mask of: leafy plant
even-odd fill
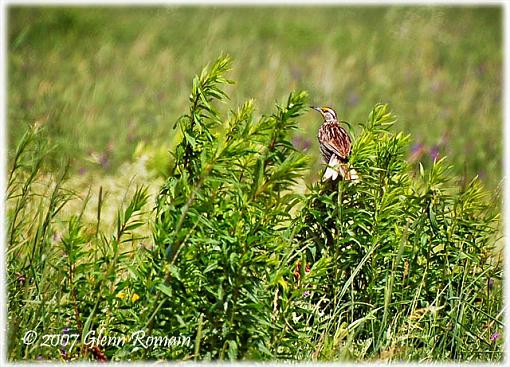
[[[130,247],[140,239],[135,230],[146,223],[140,218],[148,199],[146,188],[138,186],[125,209],[118,209],[116,224],[111,236],[98,231],[104,197],[100,189],[96,223],[85,223],[82,216],[91,196],[90,192],[83,198],[80,212],[64,219],[59,216],[65,206],[78,195],[64,188],[67,168],[56,179],[46,177],[41,170],[48,148],[41,128],[35,125],[26,133],[15,151],[8,181],[7,194],[8,243],[7,252],[8,286],[9,297],[8,308],[9,329],[8,334],[9,358],[13,360],[42,358],[67,360],[87,358],[92,354],[95,359],[106,358],[100,350],[88,347],[86,338],[89,332],[103,327],[107,330],[115,330],[118,322],[123,320],[114,315],[121,301],[118,296],[127,285],[123,278],[130,255],[137,250]],[[80,343],[67,343],[70,336],[80,335]],[[37,335],[37,339],[25,339],[28,334]],[[45,340],[44,335],[53,337]]]
[[[234,359],[257,355],[272,356],[267,344],[272,327],[270,316],[272,297],[267,288],[284,252],[281,235],[291,218],[289,212],[298,202],[298,196],[290,189],[306,166],[306,157],[294,149],[289,139],[289,133],[296,128],[295,119],[304,111],[305,93],[295,93],[270,116],[263,116],[256,120],[253,116],[253,103],[249,101],[235,111],[230,111],[227,117],[221,117],[211,102],[215,100],[224,101],[226,96],[219,86],[229,82],[221,76],[230,66],[229,58],[221,58],[210,68],[194,79],[190,103],[190,112],[178,121],[184,138],[175,151],[175,170],[163,187],[157,201],[157,219],[155,227],[158,262],[165,265],[160,268],[164,276],[157,287],[163,298],[157,306],[158,314],[153,317],[156,324],[165,323],[196,340],[194,358]]]
[[[37,127],[28,131],[14,152],[7,186],[9,359],[112,360],[162,359],[181,360],[431,360],[500,360],[502,356],[502,267],[495,244],[499,236],[498,196],[492,197],[476,180],[458,185],[445,159],[435,161],[430,170],[416,169],[404,159],[411,137],[391,130],[396,119],[387,105],[376,105],[365,122],[358,127],[350,160],[362,179],[358,182],[343,181],[312,184],[301,194],[309,159],[291,143],[300,116],[307,111],[307,93],[294,92],[269,115],[256,116],[253,100],[235,109],[224,108],[229,101],[223,87],[232,83],[224,75],[230,70],[230,59],[222,56],[193,79],[188,111],[175,123],[182,138],[172,151],[170,171],[155,200],[153,212],[145,212],[150,199],[147,187],[137,187],[116,212],[115,225],[105,230],[100,227],[107,194],[99,189],[95,222],[87,222],[83,215],[93,194],[89,189],[78,212],[63,215],[65,205],[79,196],[65,187],[66,169],[56,177],[46,175],[41,169],[47,149]],[[79,335],[76,345],[45,349],[40,343],[24,343],[27,329],[50,335]],[[124,343],[97,346],[87,342],[87,335],[127,335],[139,331],[153,342],[143,345]],[[155,344],[170,339],[170,347]]]
[[[392,358],[412,358],[415,350],[427,346],[430,350],[428,356],[439,359],[486,359],[486,354],[499,355],[487,337],[482,338],[489,323],[500,322],[494,318],[501,306],[501,296],[487,290],[488,279],[501,279],[501,265],[489,259],[495,256],[494,245],[498,235],[496,203],[490,199],[476,178],[463,188],[452,184],[444,158],[435,162],[430,171],[425,172],[421,166],[417,178],[404,158],[410,138],[401,133],[393,134],[389,129],[396,120],[386,105],[377,105],[371,113],[366,124],[361,124],[361,132],[355,140],[351,161],[361,175],[361,183],[343,182],[327,187],[315,184],[305,196],[303,208],[293,224],[299,246],[296,252],[306,251],[306,259],[313,268],[294,289],[309,289],[307,308],[315,311],[313,324],[316,335],[310,339],[319,345],[314,352],[318,358],[343,357],[346,351],[353,355],[352,341],[360,338],[368,342],[362,346],[362,357],[379,355],[388,349],[394,350]],[[314,274],[314,264],[328,266]],[[482,312],[480,302],[490,309],[490,313]],[[322,304],[320,314],[314,306]]]

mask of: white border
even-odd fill
[[[471,5],[486,6],[503,5],[503,36],[504,41],[503,100],[504,164],[503,175],[504,185],[503,196],[504,252],[505,257],[504,266],[504,290],[505,328],[504,333],[506,352],[510,348],[510,335],[506,326],[509,325],[510,317],[507,309],[510,293],[506,272],[510,267],[510,251],[505,242],[509,238],[510,230],[506,224],[510,214],[510,187],[506,179],[510,170],[510,132],[509,117],[510,109],[509,88],[510,66],[507,57],[510,46],[510,30],[509,3],[505,1],[427,1],[414,0],[402,1],[387,1],[365,0],[352,1],[340,0],[321,0],[314,2],[305,0],[283,1],[266,0],[252,1],[219,0],[207,1],[194,0],[182,1],[169,1],[111,0],[68,1],[64,0],[43,1],[39,0],[0,0],[0,48],[1,52],[0,69],[0,146],[0,168],[2,175],[0,182],[0,237],[4,243],[6,224],[4,218],[5,209],[6,169],[6,158],[7,138],[6,134],[7,118],[7,6],[12,5],[25,5],[29,6],[48,5],[76,6],[91,5],[130,6],[183,5],[295,5],[317,6],[322,5],[377,5],[381,6],[398,5],[434,5],[467,6]],[[0,293],[2,301],[0,316],[0,332],[5,337],[7,330],[7,305],[6,282],[5,245],[0,252]],[[3,337],[0,349],[0,366],[7,362],[7,349],[6,338]],[[116,363],[122,365],[128,365],[132,364],[141,365],[155,362],[148,362]],[[425,365],[454,365],[457,363],[427,363]],[[30,361],[20,363],[9,363],[13,365],[30,365]],[[80,365],[96,365],[96,363],[79,362]],[[59,362],[51,363],[37,363],[37,365],[52,365]],[[184,362],[177,361],[173,362],[163,362],[165,365]],[[321,363],[321,365],[337,365],[340,363]],[[315,365],[307,362],[299,365]],[[365,362],[355,365],[365,365],[370,364]],[[509,361],[505,352],[504,360]],[[395,365],[403,365],[403,363],[391,363]],[[272,362],[265,365],[277,365]]]
[[[2,247],[0,254],[0,299],[2,303],[0,307],[0,332],[2,336],[7,335],[7,312],[6,273],[5,252],[7,248],[5,244],[6,228],[6,223],[4,219],[5,211],[6,170],[7,150],[6,126],[7,118],[7,23],[6,7],[2,4],[0,11],[0,53],[1,57],[0,66],[0,143],[1,147],[0,152],[0,170],[1,174],[0,185],[0,236]],[[7,359],[7,343],[3,342],[0,348],[0,364]],[[7,339],[2,337],[2,341]]]
[[[125,5],[138,5],[142,6],[167,5],[225,5],[229,6],[238,5],[248,5],[252,6],[257,5],[305,5],[309,6],[328,5],[375,5],[380,6],[403,5],[451,5],[464,6],[469,5],[486,6],[507,4],[505,0],[489,0],[485,1],[475,0],[413,0],[398,1],[372,0],[319,0],[315,1],[305,0],[246,0],[242,1],[236,0],[163,0],[148,0],[146,1],[138,0],[38,0],[3,0],[6,4],[13,5],[27,5],[31,6],[44,5]]]
[[[508,352],[510,344],[510,336],[508,331],[508,327],[510,319],[508,308],[510,297],[509,280],[508,282],[507,272],[510,267],[510,251],[506,243],[509,238],[510,233],[508,224],[510,216],[510,188],[507,177],[510,172],[510,162],[509,158],[510,150],[510,132],[509,115],[510,111],[509,104],[509,91],[510,65],[508,57],[510,48],[510,24],[509,3],[505,2],[503,12],[503,41],[504,45],[503,60],[503,109],[502,113],[503,121],[504,145],[503,152],[503,181],[504,185],[503,194],[503,215],[502,219],[504,228],[503,232],[504,234],[503,244],[504,248],[504,266],[503,273],[504,295],[504,302],[503,306],[504,314],[504,361],[508,362]]]

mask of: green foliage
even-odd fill
[[[415,170],[406,160],[410,136],[391,131],[396,120],[387,105],[377,104],[357,132],[350,161],[362,180],[314,183],[300,194],[310,159],[291,144],[301,115],[308,111],[306,92],[294,92],[269,115],[257,116],[251,100],[231,109],[225,86],[233,83],[224,77],[231,67],[229,57],[221,57],[193,79],[189,108],[175,123],[181,138],[171,152],[171,166],[149,215],[144,211],[150,198],[146,187],[137,187],[117,213],[114,225],[106,231],[100,229],[106,194],[99,190],[96,221],[90,224],[82,218],[92,193],[83,198],[80,211],[64,218],[58,213],[75,194],[65,189],[65,171],[55,178],[44,176],[40,169],[46,150],[37,130],[29,130],[14,153],[7,194],[8,243],[7,256],[8,281],[9,359],[114,360],[164,359],[179,360],[317,360],[332,361],[377,359],[390,360],[456,360],[496,361],[502,359],[502,304],[501,263],[494,245],[499,234],[498,199],[490,196],[477,179],[458,185],[445,159],[435,161],[432,168]],[[96,348],[86,344],[86,334],[127,335],[139,330],[153,340],[166,337],[181,338],[185,343],[171,347],[133,345],[133,341]],[[80,337],[74,347],[46,348],[39,343],[22,343],[27,330],[63,336],[65,327]]]
[[[305,93],[291,94],[285,104],[278,106],[274,114],[254,119],[251,100],[223,119],[212,105],[213,100],[223,101],[226,97],[220,87],[227,82],[221,75],[229,68],[229,58],[220,58],[209,70],[204,69],[200,77],[194,78],[190,104],[190,113],[178,121],[184,137],[176,149],[175,172],[164,185],[158,199],[155,243],[159,250],[158,258],[165,275],[158,287],[165,298],[154,321],[158,323],[165,322],[186,335],[192,335],[196,339],[200,320],[201,339],[197,341],[199,355],[194,358],[229,359],[243,358],[254,353],[268,357],[272,355],[267,348],[271,327],[270,311],[272,298],[267,288],[270,282],[270,275],[276,271],[282,251],[281,238],[286,223],[290,221],[289,211],[297,202],[291,187],[306,166],[306,157],[295,150],[289,140],[290,132],[296,128],[296,119],[304,110]]]
[[[194,156],[193,165],[189,164],[185,154],[176,154],[176,170],[164,186],[158,199],[156,228],[160,262],[169,261],[161,290],[168,297],[158,305],[157,322],[180,325],[182,332],[196,336],[201,331],[194,358],[310,358],[346,358],[346,353],[359,353],[344,342],[358,338],[366,341],[362,357],[375,356],[388,349],[398,350],[392,358],[414,358],[410,351],[425,344],[435,346],[429,354],[442,359],[486,359],[477,353],[480,348],[489,347],[492,359],[499,352],[488,341],[477,336],[484,333],[484,325],[493,320],[483,314],[477,306],[467,312],[462,305],[471,304],[482,295],[493,315],[498,309],[498,294],[486,292],[487,279],[500,277],[500,266],[490,262],[497,229],[494,207],[476,179],[464,188],[456,189],[448,175],[444,160],[436,161],[431,170],[416,177],[405,159],[410,137],[389,131],[395,120],[385,104],[376,106],[355,141],[351,161],[362,177],[361,183],[340,182],[336,185],[314,184],[303,197],[293,194],[291,185],[303,167],[303,158],[293,150],[288,138],[294,127],[293,119],[304,108],[303,94],[289,96],[286,107],[279,106],[276,114],[253,122],[251,102],[222,120],[211,105],[212,99],[226,97],[214,88],[209,97],[192,93],[190,114],[180,120],[184,138],[176,150]],[[193,83],[195,92],[214,78],[226,61],[222,59]],[[417,312],[433,312],[435,321],[415,319]],[[410,335],[410,330],[428,328],[427,335]],[[198,98],[204,98],[206,108],[194,109]],[[458,339],[459,327],[467,339]],[[339,324],[347,326],[339,336]]]
[[[326,104],[335,107],[341,118],[348,121],[364,121],[368,112],[377,102],[389,102],[400,117],[394,129],[409,132],[413,138],[413,152],[428,169],[432,164],[434,152],[448,156],[456,175],[472,177],[478,174],[485,185],[491,189],[497,187],[502,177],[503,140],[502,135],[503,6],[408,6],[395,4],[382,6],[329,6],[231,7],[196,6],[126,7],[69,7],[15,6],[8,7],[7,37],[9,141],[15,145],[23,134],[25,125],[38,121],[46,126],[49,137],[60,146],[45,159],[58,169],[61,155],[73,159],[72,172],[87,171],[99,176],[116,173],[121,164],[130,160],[139,142],[144,142],[151,152],[174,150],[177,134],[167,125],[188,108],[189,77],[224,50],[234,57],[237,65],[230,78],[240,81],[232,98],[236,104],[253,97],[260,112],[269,114],[275,100],[283,101],[291,90],[304,89],[310,93],[312,104]],[[314,138],[320,117],[300,120],[301,138],[310,148],[313,169],[305,177],[307,184],[316,181],[315,173],[321,169],[317,144]],[[160,155],[156,154],[147,162],[151,169],[168,175]]]
[[[96,223],[85,223],[81,218],[91,196],[90,191],[83,201],[81,211],[63,221],[58,215],[65,205],[76,195],[64,187],[66,170],[56,178],[44,176],[40,170],[48,149],[39,127],[35,126],[26,133],[16,149],[8,180],[7,195],[8,246],[6,255],[8,275],[8,312],[9,328],[8,333],[9,359],[16,360],[39,358],[69,360],[89,358],[93,350],[86,345],[86,336],[89,331],[103,328],[107,330],[128,330],[129,325],[115,315],[123,300],[118,298],[127,286],[123,277],[132,254],[137,250],[130,247],[139,240],[135,230],[146,223],[139,217],[148,199],[145,187],[137,188],[125,209],[118,209],[116,224],[111,236],[98,231],[104,197],[100,189]],[[74,337],[80,336],[79,343],[65,344],[63,335]],[[36,331],[38,339],[29,343],[24,338],[30,331]],[[55,336],[51,339],[44,339],[43,335]]]
[[[419,358],[424,356],[413,351],[426,345],[430,348],[427,354],[438,359],[483,359],[500,355],[487,339],[481,338],[488,324],[493,322],[498,307],[493,308],[500,298],[488,290],[487,283],[491,277],[501,279],[500,265],[488,260],[494,253],[497,230],[497,215],[492,202],[476,178],[465,187],[457,188],[451,182],[444,159],[436,161],[429,172],[420,171],[419,177],[412,177],[413,172],[404,158],[410,137],[388,131],[395,119],[384,104],[374,108],[354,144],[351,162],[362,178],[360,183],[341,182],[336,186],[325,188],[315,184],[305,196],[305,205],[294,222],[296,237],[300,245],[298,252],[306,250],[306,261],[329,264],[323,276],[314,275],[314,267],[295,288],[311,291],[308,308],[312,310],[315,303],[324,305],[313,324],[318,335],[310,340],[320,344],[316,352],[329,358],[343,355],[345,346],[360,357],[377,355],[390,348],[395,359]],[[349,334],[366,341],[360,351],[350,347]],[[342,336],[338,336],[338,325],[348,325]],[[481,312],[480,303],[484,304],[491,312]],[[324,341],[332,337],[331,346]]]

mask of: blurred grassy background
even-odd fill
[[[238,103],[254,97],[260,113],[269,113],[275,101],[285,99],[293,88],[308,90],[313,104],[334,106],[342,119],[351,122],[356,135],[356,123],[363,121],[376,102],[388,102],[399,118],[396,128],[412,134],[414,145],[410,153],[411,159],[429,164],[433,156],[448,155],[458,175],[471,177],[478,174],[490,189],[501,181],[502,145],[502,7],[409,7],[397,6],[375,7],[188,7],[132,8],[84,7],[63,8],[10,6],[9,10],[8,97],[8,132],[11,149],[29,124],[37,123],[46,126],[48,137],[59,146],[48,159],[50,169],[56,169],[69,157],[75,176],[116,175],[123,163],[134,161],[135,150],[159,151],[150,159],[163,160],[174,139],[173,123],[186,109],[193,75],[223,52],[234,57],[234,69],[229,76],[237,82],[230,90],[232,99]],[[316,133],[322,119],[311,112],[301,120],[302,133],[294,140],[299,149],[308,149],[314,157],[310,180],[320,167]]]

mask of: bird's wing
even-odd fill
[[[349,136],[345,130],[340,126],[335,124],[329,128],[327,136],[322,142],[326,148],[337,155],[342,159],[346,159],[350,153],[351,147],[351,140]]]

